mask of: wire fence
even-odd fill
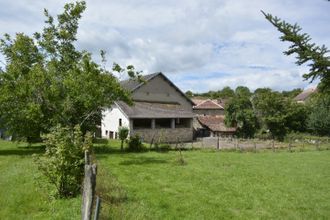
[[[299,150],[299,151],[310,150],[314,149],[317,150],[330,150],[330,143],[329,139],[321,139],[323,140],[315,139],[291,139],[281,142],[274,140],[249,139],[234,138],[226,137],[206,137],[204,138],[199,138],[195,141],[190,143],[185,143],[181,146],[188,149],[190,148],[209,149],[227,150],[248,151],[255,151],[267,149],[271,149],[274,151],[284,149],[286,149],[290,151],[294,151]]]

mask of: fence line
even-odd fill
[[[83,183],[82,204],[82,220],[91,220],[92,216],[93,200],[94,202],[95,196],[96,177],[97,171],[97,165],[95,164],[91,164],[91,159],[90,155],[88,151],[85,151],[85,161],[84,174],[85,172]],[[97,211],[94,219],[97,219],[98,215],[98,209]],[[99,209],[99,204],[98,202],[97,208]]]
[[[198,138],[196,142],[193,143],[194,148],[208,148],[220,150],[224,150],[228,149],[229,150],[244,151],[248,150],[257,152],[257,150],[266,149],[270,149],[274,152],[279,149],[286,149],[290,152],[294,151],[294,149],[299,149],[302,151],[308,148],[313,148],[317,150],[326,149],[330,149],[329,138],[325,141],[316,140],[308,139],[304,140],[298,139],[290,139],[285,142],[281,142],[273,140],[248,139],[244,139],[228,137],[207,137],[203,138]],[[185,146],[189,148],[192,144],[186,143]]]

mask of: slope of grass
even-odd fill
[[[190,151],[184,151],[183,156],[187,164],[183,166],[178,165],[177,161],[179,157],[178,152],[172,151],[165,153],[150,152],[146,153],[121,153],[116,150],[119,143],[116,143],[116,148],[108,151],[100,151],[97,155],[99,166],[98,191],[104,201],[102,213],[104,218],[119,219],[227,219],[325,219],[330,218],[330,151],[314,151],[290,153],[286,151],[274,153],[270,151],[258,153],[221,152],[200,150]]]
[[[38,181],[40,175],[33,161],[32,154],[39,154],[44,151],[43,147],[36,145],[28,147],[26,144],[17,144],[0,140],[0,212],[0,219],[80,219],[80,212],[81,198],[79,197],[72,199],[55,199],[49,196],[47,191],[50,187],[43,181]]]

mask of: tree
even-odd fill
[[[119,127],[119,133],[118,131],[119,135],[119,139],[121,140],[121,151],[123,151],[123,143],[126,138],[127,138],[129,131],[130,130],[126,127]]]
[[[51,128],[59,124],[65,127],[73,127],[79,124],[84,134],[87,131],[95,131],[96,127],[100,124],[102,108],[110,105],[117,100],[122,100],[130,103],[129,92],[124,90],[120,85],[116,77],[109,71],[94,62],[91,58],[91,54],[85,51],[78,51],[74,46],[77,40],[78,21],[86,7],[85,2],[70,3],[64,6],[64,12],[58,15],[56,19],[49,15],[48,10],[43,11],[46,17],[45,26],[41,33],[35,33],[32,38],[22,33],[17,33],[14,39],[7,34],[0,42],[0,50],[6,60],[6,67],[0,74],[0,109],[1,121],[8,130],[18,138],[24,138],[28,141],[39,140],[41,134],[49,132]],[[131,65],[124,69],[114,63],[113,71],[126,71],[132,77],[140,76]],[[103,51],[100,56],[105,60]]]
[[[306,131],[306,125],[307,111],[306,106],[298,104],[289,98],[285,98],[282,94],[278,92],[274,92],[269,89],[259,89],[255,91],[252,99],[254,110],[257,116],[262,128],[269,131],[273,138],[275,138],[279,140],[283,140],[288,131]]]
[[[258,123],[257,118],[254,112],[252,104],[248,96],[246,96],[246,93],[240,93],[240,89],[238,89],[237,92],[234,97],[230,100],[225,109],[225,122],[227,126],[233,126],[237,127],[237,135],[244,138],[253,137],[259,126]]]
[[[292,99],[302,92],[303,92],[303,90],[299,88],[295,88],[297,89],[293,89],[289,91],[282,91],[282,95],[285,97],[289,98],[293,98]]]
[[[194,96],[193,92],[189,90],[185,92],[186,96],[190,98]]]
[[[224,87],[220,92],[219,90],[219,97],[222,98],[226,99],[231,98],[235,96],[235,94],[234,90],[229,87],[230,86],[228,86]]]
[[[319,95],[317,96],[312,98],[308,104],[311,106],[311,112],[308,117],[307,122],[308,129],[313,133],[320,135],[326,135],[330,136],[330,95]]]
[[[263,90],[256,90],[252,100],[254,107],[256,113],[259,120],[259,122],[264,130],[269,130],[273,138],[278,138],[276,139],[282,140],[286,134],[285,119],[286,108],[285,103],[283,97],[280,93],[271,91],[270,89],[265,89]]]
[[[297,54],[297,59],[296,64],[301,65],[305,63],[310,67],[309,73],[303,75],[306,80],[311,80],[311,82],[318,78],[321,80],[318,87],[321,92],[325,92],[330,93],[330,57],[326,55],[330,52],[325,45],[318,46],[314,43],[310,42],[311,38],[308,34],[299,32],[303,29],[297,24],[292,25],[286,22],[275,16],[275,17],[270,14],[266,14],[265,12],[261,11],[267,20],[279,30],[283,35],[280,37],[281,41],[286,41],[291,43],[288,50],[283,53],[286,55]]]
[[[251,95],[251,93],[248,87],[243,86],[239,86],[235,89],[235,93],[240,96],[250,97]]]

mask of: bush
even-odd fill
[[[84,150],[91,150],[92,144],[92,137],[88,132],[84,138],[78,125],[74,129],[66,127],[57,126],[52,132],[44,137],[46,145],[46,153],[41,157],[35,158],[39,169],[45,176],[48,181],[56,187],[56,194],[60,197],[72,197],[78,194],[81,189],[81,184],[84,173]]]
[[[166,152],[170,150],[171,148],[171,146],[169,144],[163,143],[158,145],[158,149],[156,149],[162,152]]]
[[[136,134],[136,135],[130,137],[130,138],[128,142],[128,147],[130,151],[141,151],[143,150],[143,146],[140,136]]]
[[[127,137],[129,132],[129,129],[126,127],[119,127],[119,138],[121,141],[121,149],[123,152],[123,145],[124,141]]]

